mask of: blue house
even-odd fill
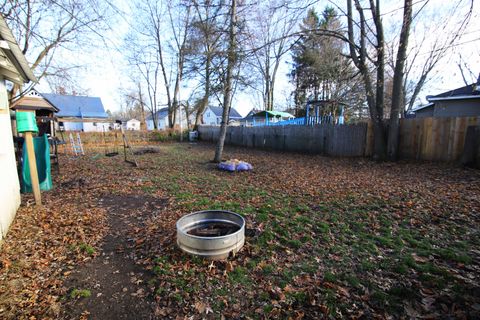
[[[111,125],[101,100],[99,97],[77,96],[70,95],[50,94],[41,93],[41,96],[59,110],[56,115],[60,129],[67,131],[82,131],[86,132],[93,131],[108,131],[110,126]]]

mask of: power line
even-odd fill
[[[421,55],[423,55],[432,53],[444,50],[446,49],[455,47],[471,43],[476,41],[480,41],[480,38],[476,38],[471,40],[459,43],[454,44],[440,48],[433,50],[418,54]]]

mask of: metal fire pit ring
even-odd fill
[[[245,240],[245,221],[243,217],[236,213],[228,211],[218,210],[206,210],[192,213],[184,216],[178,220],[176,224],[177,232],[177,243],[180,249],[187,253],[212,260],[219,260],[228,258],[231,254],[235,254],[243,247]],[[215,235],[213,236],[208,234],[209,226],[213,228],[217,226],[226,226],[226,232],[229,234],[221,235]],[[202,228],[208,232],[204,235],[201,234]]]

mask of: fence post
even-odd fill
[[[365,150],[364,154],[367,158],[368,157],[372,156],[373,152],[374,137],[373,132],[373,122],[370,120],[368,120],[367,125],[366,137],[364,138],[366,139],[365,144]]]

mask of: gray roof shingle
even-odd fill
[[[165,107],[160,109],[156,111],[157,122],[160,119],[164,118],[168,116],[168,107]],[[150,112],[146,119],[147,120],[153,120],[153,117],[151,113]]]
[[[217,117],[221,117],[223,112],[223,108],[221,107],[214,107],[210,106],[209,108]],[[232,108],[230,110],[230,116],[229,114],[230,119],[241,119],[242,117],[237,111],[236,109]]]

